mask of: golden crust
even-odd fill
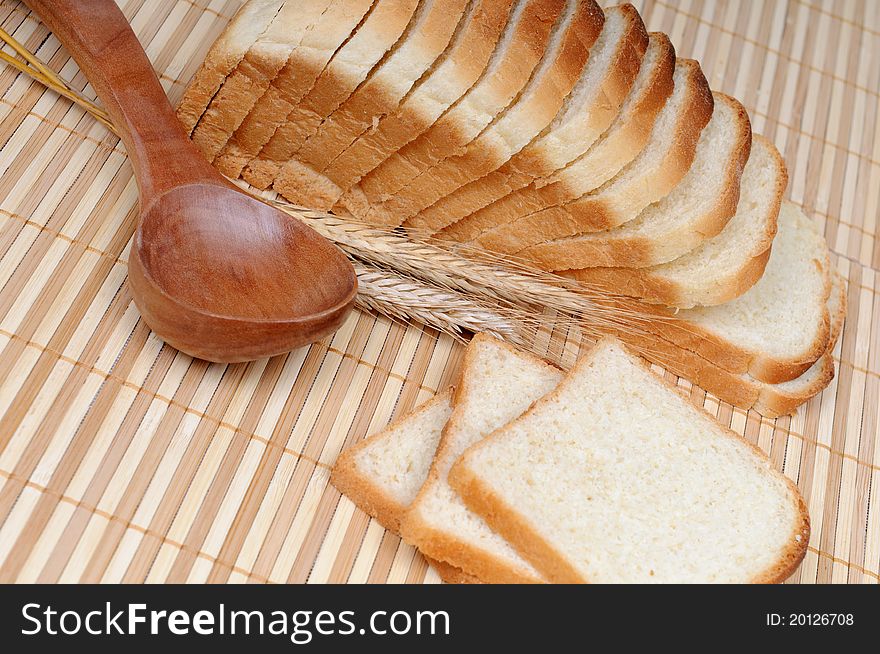
[[[373,8],[362,23],[342,45],[318,77],[311,89],[290,111],[261,150],[256,159],[261,162],[261,169],[274,180],[284,164],[291,159],[305,142],[320,126],[321,122],[344,102],[368,76],[372,70],[406,33],[407,28],[418,6],[418,0],[388,0],[373,2]]]
[[[440,468],[442,461],[450,457],[451,447],[449,433],[459,424],[462,398],[469,393],[469,385],[473,383],[470,373],[476,346],[483,340],[545,366],[553,367],[544,360],[522,351],[507,343],[483,334],[476,334],[465,353],[452,401],[453,411],[443,431],[427,480],[402,519],[401,534],[405,541],[413,545],[428,556],[448,563],[488,583],[541,583],[541,579],[531,576],[524,570],[517,569],[485,550],[473,546],[449,533],[439,531],[426,523],[420,513],[421,503],[433,484],[442,483]]]
[[[254,42],[271,23],[284,0],[252,0],[241,7],[209,50],[205,60],[187,87],[177,109],[177,115],[187,132],[191,133],[228,76],[232,73]]]
[[[425,557],[431,567],[433,567],[442,581],[448,584],[480,584],[484,583],[480,579],[442,561]]]
[[[468,0],[436,0],[417,26],[411,25],[395,54],[374,70],[367,81],[356,90],[319,128],[306,142],[296,155],[282,167],[272,187],[290,201],[303,206],[326,210],[332,208],[342,194],[342,189],[322,172],[326,167],[371,127],[374,120],[397,110],[402,99],[419,77],[431,68],[446,48],[462,17]]]
[[[469,453],[491,442],[501,441],[509,427],[522,421],[551,402],[564,390],[566,383],[564,379],[558,387],[536,402],[521,416],[467,450],[452,467],[449,476],[450,483],[469,507],[484,518],[490,526],[501,534],[528,560],[551,581],[561,583],[589,583],[561,553],[548,542],[543,534],[512,506],[491,491],[468,466]],[[791,543],[779,556],[776,562],[750,580],[753,583],[780,583],[792,573],[805,555],[810,533],[809,514],[797,488],[792,481],[771,467],[769,474],[783,480],[791,493],[798,517],[791,535]],[[767,463],[767,457],[762,451],[728,428],[718,423],[719,431],[726,437],[740,443]],[[715,420],[706,410],[683,399],[682,410],[698,413]],[[680,391],[665,378],[657,376],[658,382],[681,397]],[[593,355],[587,354],[575,365],[572,374],[579,368],[589,364]]]
[[[221,155],[219,163],[230,176],[240,175],[254,186],[265,190],[271,183],[273,178],[269,166],[263,166],[255,159],[287,117],[312,88],[336,50],[345,42],[374,4],[373,0],[347,0],[331,4],[310,33],[310,41],[292,50],[262,96],[234,133]]]

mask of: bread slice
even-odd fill
[[[784,162],[775,147],[764,137],[756,137],[751,155],[742,176],[742,191],[735,215],[719,234],[680,257],[669,262],[643,268],[587,268],[562,273],[599,288],[610,289],[616,293],[643,298],[647,301],[685,308],[701,305],[719,305],[740,296],[755,284],[764,272],[777,228],[777,221],[787,178]],[[528,249],[521,256],[528,257]],[[789,237],[798,232],[790,231]],[[788,208],[789,213],[797,210]]]
[[[404,96],[445,50],[464,14],[468,0],[423,0],[405,35],[400,39],[399,44],[370,74],[368,79],[335,111],[325,120],[292,159],[283,165],[273,184],[273,188],[294,203],[317,209],[331,209],[340,195],[338,186],[326,179],[322,173],[329,164],[382,116],[396,110]]]
[[[472,141],[460,153],[456,152],[427,169],[394,194],[393,198],[384,203],[384,210],[400,218],[409,218],[437,200],[474,179],[481,177],[502,165],[523,148],[553,120],[574,88],[589,57],[590,50],[602,29],[604,15],[594,0],[574,0],[568,2],[559,27],[552,34],[543,58],[513,104],[494,118],[492,122]],[[411,227],[422,227],[418,220],[405,223]]]
[[[209,49],[205,60],[189,84],[178,106],[177,115],[187,133],[190,135],[207,108],[226,80],[245,56],[249,49],[272,23],[284,3],[284,0],[252,0],[242,5],[220,36]]]
[[[289,48],[286,61],[280,55],[274,63],[281,66],[243,120],[229,122],[235,132],[228,132],[225,139],[217,140],[223,148],[218,151],[214,148],[205,152],[223,172],[232,177],[238,177],[244,165],[254,157],[284,119],[289,111],[309,90],[325,66],[337,49],[357,26],[372,6],[372,0],[333,0],[312,24],[304,23],[307,28],[293,36],[293,31],[279,37],[280,45]],[[298,2],[285,2],[285,13],[290,21],[306,21],[309,15]]]
[[[713,99],[700,67],[695,61],[678,59],[674,75],[674,90],[657,119],[648,142],[640,154],[615,177],[590,193],[563,205],[548,207],[537,212],[501,225],[480,235],[474,242],[487,249],[505,253],[517,252],[531,245],[581,233],[613,228],[633,219],[650,204],[664,198],[686,174],[693,160],[698,138],[712,115]]]
[[[233,71],[229,74],[192,133],[192,140],[209,160],[214,159],[284,65],[293,50],[298,47],[303,36],[314,27],[330,4],[330,0],[308,0],[300,3],[286,2],[281,5],[273,21],[251,46]]]
[[[752,406],[758,413],[770,418],[793,413],[797,407],[820,392],[829,385],[835,375],[834,366],[833,351],[839,339],[845,319],[847,306],[846,286],[841,275],[835,271],[832,276],[832,291],[827,305],[831,321],[829,342],[823,355],[805,372],[793,380],[776,384],[762,384],[757,398]]]
[[[650,325],[650,330],[682,348],[695,352],[733,373],[747,372],[757,379],[771,383],[790,381],[805,372],[824,352],[830,331],[831,318],[827,307],[832,285],[828,246],[815,224],[793,205],[784,202],[779,219],[779,230],[762,278],[743,295],[722,305],[674,311],[658,305],[653,309],[659,318]],[[642,311],[652,311],[649,305],[641,304]]]
[[[477,180],[424,210],[421,215],[433,224],[455,221],[434,234],[437,238],[462,242],[470,241],[489,228],[509,220],[576,197],[599,186],[613,177],[642,150],[650,135],[656,118],[672,91],[675,52],[667,36],[661,33],[652,33],[637,76],[614,122],[592,145],[585,143],[586,152],[559,171],[533,181],[531,175],[492,173],[484,180]],[[609,71],[613,80],[619,68],[613,67]],[[607,103],[604,99],[596,104],[601,107]]]
[[[469,449],[453,466],[448,480],[470,508],[482,516],[552,582],[588,582],[679,583],[778,583],[790,575],[805,555],[810,533],[808,511],[794,483],[773,468],[763,453],[690,402],[642,364],[615,339],[602,340],[556,388],[515,421]]]
[[[759,380],[746,372],[740,373],[731,372],[700,354],[674,343],[662,336],[633,332],[616,334],[621,339],[645,358],[688,380],[722,400],[743,409],[753,409],[765,416],[771,418],[792,413],[802,404],[823,390],[834,377],[834,365],[831,353],[836,343],[844,322],[846,307],[845,287],[841,278],[836,273],[832,276],[833,288],[827,304],[831,321],[830,336],[821,357],[798,377],[785,382],[771,383]]]
[[[351,212],[345,207],[357,194],[347,198],[342,195],[389,156],[427,130],[444,112],[464,95],[481,76],[503,33],[515,4],[514,0],[472,0],[449,45],[443,54],[404,97],[396,111],[374,118],[372,127],[327,165],[322,172],[328,188],[331,183],[339,189],[332,191],[340,197],[335,208],[339,213]],[[526,0],[517,0],[521,5]]]
[[[416,496],[426,477],[440,438],[441,432],[451,413],[452,388],[426,402],[382,431],[364,440],[340,454],[331,472],[330,482],[357,506],[388,530],[399,534],[400,518]],[[448,583],[480,583],[476,579],[445,563],[428,559],[441,578]]]
[[[484,335],[477,335],[470,343],[465,354],[460,381],[456,388],[452,414],[445,428],[427,480],[402,521],[401,532],[404,539],[419,548],[425,555],[447,562],[487,582],[494,583],[542,582],[540,575],[517,555],[507,543],[490,529],[480,518],[468,511],[447,484],[447,472],[455,460],[468,447],[517,416],[533,402],[553,388],[562,377],[560,371],[540,360]]]
[[[332,470],[330,481],[341,492],[388,530],[399,533],[401,518],[416,496],[426,478],[440,439],[441,433],[452,411],[452,388],[426,402],[382,431],[364,440],[340,454]]]
[[[546,270],[561,270],[603,266],[627,268],[641,268],[670,261],[694,249],[720,232],[735,213],[740,194],[740,180],[751,149],[751,128],[747,112],[737,100],[722,94],[715,94],[715,106],[712,118],[702,132],[691,169],[670,194],[658,202],[649,206],[635,219],[617,228],[549,241],[527,248],[517,255]]]
[[[382,0],[375,3],[363,22],[343,45],[337,50],[308,93],[292,109],[260,152],[250,168],[259,167],[265,180],[271,177],[273,181],[281,168],[317,130],[323,120],[339,107],[364,81],[372,70],[406,33],[407,28],[418,6],[418,0]]]
[[[384,161],[361,180],[358,186],[366,201],[349,207],[358,218],[373,224],[396,225],[402,221],[382,208],[382,204],[419,174],[467,144],[501,112],[515,100],[540,62],[553,33],[561,29],[561,19],[566,4],[555,0],[527,0],[524,5],[515,7],[507,27],[480,80],[452,107],[448,110],[425,132]],[[366,212],[359,208],[368,204]]]

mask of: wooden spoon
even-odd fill
[[[140,219],[129,256],[129,287],[145,322],[166,342],[193,356],[220,362],[245,361],[281,353],[317,340],[338,328],[354,303],[358,283],[352,266],[342,252],[300,221],[241,192],[211,167],[186,136],[135,34],[113,0],[25,0],[70,52],[89,80],[117,128],[131,160],[139,190]]]

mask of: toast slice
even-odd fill
[[[320,20],[322,15],[331,4],[331,0],[308,0],[301,3],[284,2],[279,8],[273,21],[248,50],[237,66],[226,78],[219,93],[214,97],[192,134],[192,140],[210,161],[215,158],[282,68],[290,55],[299,46],[302,39]]]
[[[604,15],[594,0],[575,0],[567,3],[559,28],[553,32],[543,58],[514,103],[501,113],[459,153],[454,153],[423,172],[395,193],[394,197],[384,203],[384,209],[399,218],[409,218],[437,200],[474,179],[481,177],[503,165],[551,123],[575,87],[589,58],[591,48],[602,30]],[[420,223],[410,220],[406,224],[411,227],[421,227]]]
[[[656,118],[672,91],[675,51],[667,36],[661,33],[652,33],[637,75],[624,102],[610,127],[591,145],[585,141],[586,151],[567,166],[549,175],[532,181],[534,175],[520,175],[500,171],[473,182],[421,212],[421,216],[432,224],[452,223],[435,233],[436,238],[461,242],[471,241],[488,228],[548,206],[579,197],[584,193],[600,186],[613,177],[642,150],[650,135]],[[610,66],[611,80],[619,68]],[[602,108],[604,100],[595,104]]]
[[[513,8],[520,0],[472,0],[448,47],[437,61],[404,97],[396,111],[374,118],[372,126],[326,166],[322,172],[328,188],[331,183],[337,188],[332,191],[339,197],[335,208],[339,213],[353,212],[345,207],[357,193],[347,199],[342,195],[389,156],[423,133],[476,83],[484,71],[504,31]]]
[[[690,168],[701,132],[710,119],[713,108],[713,99],[700,67],[694,60],[678,59],[674,75],[674,90],[655,122],[649,139],[642,152],[617,175],[597,189],[577,199],[559,206],[552,206],[493,228],[477,237],[474,242],[486,249],[504,253],[514,253],[537,243],[591,231],[610,229],[633,219],[649,205],[665,197],[678,183]]]
[[[778,583],[790,575],[805,555],[810,532],[808,511],[794,483],[773,469],[766,455],[691,403],[613,339],[603,339],[556,388],[515,421],[468,449],[450,470],[449,482],[469,507],[483,517],[552,582],[707,583]]]
[[[204,152],[229,176],[237,177],[248,162],[255,157],[287,115],[290,109],[309,91],[326,64],[371,8],[373,0],[332,0],[313,24],[307,26],[298,39],[282,35],[280,40],[289,47],[292,40],[296,42],[285,59],[279,57],[280,69],[240,123],[232,122],[234,131],[224,139],[216,140],[223,148]],[[285,12],[294,12],[290,20],[300,20],[307,17],[299,3],[285,2]]]
[[[467,510],[448,485],[446,477],[450,467],[465,449],[517,416],[533,402],[553,388],[563,376],[561,372],[543,361],[487,336],[477,335],[468,346],[454,400],[452,414],[445,428],[427,480],[400,524],[403,538],[420,549],[425,555],[451,564],[489,583],[531,583],[543,581],[540,575],[478,517]]]
[[[229,75],[233,72],[252,46],[272,23],[284,3],[284,0],[251,0],[240,7],[223,32],[210,48],[202,65],[198,70],[189,84],[178,106],[177,115],[188,135],[190,135]]]
[[[258,166],[266,180],[271,177],[273,181],[283,165],[294,155],[308,138],[315,133],[322,121],[340,106],[354,92],[386,54],[403,38],[419,4],[418,0],[383,0],[374,3],[370,12],[347,41],[337,50],[308,93],[292,109],[262,149],[251,167]]]
[[[586,268],[562,273],[600,288],[611,289],[616,293],[642,298],[651,302],[684,308],[724,304],[743,294],[759,280],[764,272],[777,229],[777,223],[787,178],[784,161],[774,146],[765,138],[756,136],[751,155],[742,176],[742,191],[735,215],[719,234],[678,258],[668,262],[643,268]],[[790,214],[796,209],[790,207],[784,211]],[[787,238],[798,232],[788,231]],[[531,249],[521,253],[525,258]]]
[[[292,159],[284,163],[272,186],[291,202],[316,209],[331,209],[340,195],[339,188],[322,174],[323,170],[361,135],[369,129],[375,120],[397,109],[401,101],[419,79],[431,68],[447,47],[464,15],[468,0],[424,0],[420,5],[406,34],[395,49],[377,66],[366,81],[335,111],[325,120]]]
[[[722,94],[715,94],[715,106],[712,118],[701,134],[693,164],[687,174],[669,195],[648,207],[634,220],[614,229],[548,241],[525,249],[518,255],[545,270],[561,270],[598,267],[643,268],[673,260],[694,249],[720,232],[736,212],[740,194],[740,180],[751,149],[751,128],[747,112],[737,100]]]
[[[429,129],[385,160],[361,180],[358,187],[366,201],[348,206],[359,219],[373,224],[398,225],[402,221],[382,208],[382,204],[418,175],[471,141],[501,112],[517,98],[541,60],[553,34],[561,28],[566,3],[555,0],[527,0],[524,4],[515,7],[508,24],[480,80],[453,106],[442,115]],[[365,212],[360,209],[365,203],[368,207]]]
[[[381,525],[392,532],[399,533],[400,518],[415,497],[426,477],[440,438],[441,432],[451,413],[452,388],[426,402],[382,431],[358,443],[340,454],[331,472],[330,482],[359,508],[372,517]],[[480,583],[476,579],[445,563],[428,559],[441,578],[448,583]]]

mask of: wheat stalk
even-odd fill
[[[581,335],[594,338],[608,332],[645,333],[642,324],[667,318],[631,300],[614,296],[566,278],[532,268],[526,263],[463,245],[428,240],[427,235],[408,230],[381,228],[269,199],[276,207],[302,220],[341,248],[354,263],[359,283],[358,307],[404,322],[419,322],[462,341],[468,332],[487,332],[533,351],[537,351],[536,334],[547,329],[578,330]],[[77,91],[6,32],[0,29],[0,36],[22,59],[0,51],[0,59],[82,107],[112,132],[117,134],[108,114]]]

